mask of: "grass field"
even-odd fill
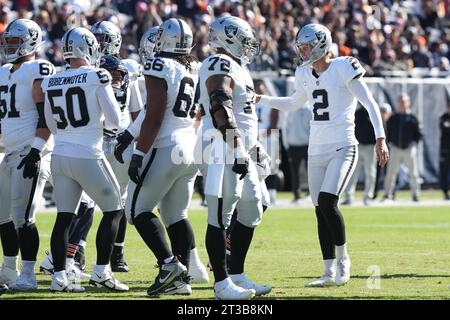
[[[259,283],[269,284],[274,287],[273,292],[261,299],[450,299],[450,207],[411,207],[377,207],[357,208],[345,207],[341,208],[346,220],[349,253],[352,261],[352,278],[348,284],[342,287],[322,288],[304,288],[305,284],[321,274],[322,270],[321,255],[317,238],[315,214],[311,208],[281,209],[272,208],[265,214],[262,223],[255,233],[254,240],[247,259],[246,271],[250,278]],[[50,277],[38,273],[39,289],[35,292],[21,293],[10,291],[3,295],[1,299],[147,299],[146,290],[156,276],[155,259],[140,238],[133,226],[129,226],[127,231],[126,248],[126,258],[131,270],[128,274],[116,274],[117,278],[131,287],[128,293],[114,293],[89,286],[85,279],[86,292],[82,294],[56,294],[49,292]],[[203,262],[207,263],[207,256],[204,244],[204,238],[206,227],[206,209],[190,211],[190,218],[195,230],[198,249]],[[44,251],[49,248],[49,241],[55,215],[51,213],[43,213],[38,216],[38,226],[41,238],[39,261],[44,257]],[[88,272],[92,272],[92,267],[95,257],[95,236],[100,214],[96,214],[94,225],[88,239],[88,247],[86,251]],[[212,283],[203,285],[193,285],[193,295],[186,298],[193,299],[213,299]],[[185,298],[169,296],[162,299],[183,299]],[[441,199],[438,193],[435,199]]]

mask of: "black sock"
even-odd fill
[[[320,208],[316,205],[315,210],[318,226],[318,235],[321,249],[323,258],[323,260],[335,259],[335,248],[334,241],[324,216],[320,211]]]
[[[51,237],[51,250],[53,258],[54,271],[57,272],[64,270],[65,268],[66,248],[69,236],[69,230],[74,214],[66,212],[58,212]]]
[[[327,223],[331,230],[335,245],[340,246],[346,243],[345,226],[344,220],[342,215],[337,206],[339,197],[336,195],[324,192],[319,193],[318,201],[320,210],[327,222]]]
[[[136,228],[141,237],[158,260],[158,264],[161,265],[164,263],[163,260],[173,255],[166,240],[164,228],[158,217],[151,212],[143,212],[136,216],[133,221]]]
[[[102,219],[98,228],[96,239],[97,254],[97,258],[96,265],[105,265],[109,264],[111,255],[116,237],[120,220],[123,213],[122,210],[115,210],[117,211],[104,212]]]
[[[11,220],[10,222],[0,225],[0,235],[3,251],[4,256],[13,257],[13,256],[17,256],[19,252],[19,239],[17,231],[15,228],[14,224]]]
[[[254,232],[254,228],[250,228],[242,224],[238,221],[236,221],[233,231],[231,235],[231,261],[229,270],[230,274],[239,274],[244,272],[244,267],[245,259],[253,237]]]
[[[230,224],[229,225],[225,232],[226,232],[226,249],[229,251],[231,251],[231,236],[232,232],[237,220],[238,211],[235,209],[231,218]]]
[[[126,234],[127,220],[123,210],[123,214],[120,221],[117,236],[115,242],[116,243],[124,243]]]
[[[74,217],[70,226],[69,233],[69,241],[70,243],[70,238],[72,235],[79,221],[84,215],[88,209],[88,204],[85,202],[80,202],[79,207],[77,213]]]
[[[82,240],[86,239],[91,227],[93,223],[93,219],[94,207],[90,208],[85,207],[88,205],[84,205],[85,209],[81,208],[83,203],[81,203],[78,213],[79,216],[76,217],[76,222],[72,222],[71,226],[71,230],[69,238],[69,243],[74,244],[78,244]]]
[[[188,219],[184,219],[169,226],[167,229],[168,234],[171,242],[173,254],[177,256],[182,264],[189,268],[190,255],[190,251],[194,242],[194,233],[192,227]]]
[[[19,242],[21,255],[22,260],[31,261],[36,261],[37,255],[39,248],[39,234],[35,224],[34,223],[28,226],[24,226],[18,229],[19,238]]]
[[[226,257],[225,236],[225,232],[221,229],[212,225],[208,224],[205,241],[206,243],[206,247],[215,278],[215,282],[221,281],[228,277],[226,269]]]

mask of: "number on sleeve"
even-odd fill
[[[40,75],[44,76],[48,76],[54,74],[54,69],[52,64],[46,62],[42,62],[40,63],[39,64],[39,71]]]
[[[152,57],[150,60],[149,58],[145,64],[144,69],[144,70],[149,71],[147,70],[152,70],[160,72],[163,70],[164,66],[164,64],[162,60],[158,58],[153,59]]]
[[[329,120],[329,112],[323,112],[320,114],[318,113],[318,109],[327,109],[329,105],[328,98],[328,94],[326,90],[322,89],[317,89],[319,90],[314,90],[312,94],[314,99],[315,100],[320,97],[320,101],[315,102],[313,106],[314,120],[317,121],[325,121]]]
[[[215,67],[220,60],[220,71],[227,72],[227,73],[230,72],[230,61],[217,57],[211,57],[209,60],[213,62],[209,65],[208,70],[213,71],[215,70]]]
[[[111,81],[109,73],[105,70],[103,69],[101,69],[96,72],[98,77],[99,77],[100,83],[105,84],[109,83]]]

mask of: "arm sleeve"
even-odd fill
[[[46,97],[44,105],[44,114],[46,123],[48,128],[51,132],[52,134],[56,134],[56,132],[57,128],[55,119],[53,117],[50,104],[47,98],[48,97]]]
[[[360,78],[357,78],[350,81],[348,88],[350,91],[360,102],[366,109],[368,111],[371,122],[374,128],[375,135],[377,139],[386,137],[384,130],[380,111],[378,105],[366,84],[364,80]]]
[[[114,93],[111,86],[109,85],[107,86],[99,86],[96,91],[100,107],[105,116],[105,120],[108,128],[118,128],[120,120],[120,108],[115,98]]]
[[[145,108],[142,108],[134,122],[131,123],[127,129],[127,130],[136,140],[139,136],[142,123],[145,118],[146,110]]]
[[[290,97],[277,97],[261,96],[259,103],[262,105],[284,111],[292,111],[297,109],[304,105],[307,101],[306,93],[302,90],[298,90]]]
[[[138,81],[140,80],[136,80],[131,82],[130,87],[130,92],[129,111],[132,112],[136,112],[140,110],[143,103],[142,97],[139,89],[139,85]]]

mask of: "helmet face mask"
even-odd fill
[[[42,44],[42,33],[40,27],[33,21],[26,19],[18,19],[11,22],[6,28],[1,37],[1,50],[2,54],[9,63],[15,63],[20,58],[34,53],[39,49]]]
[[[251,62],[254,57],[259,54],[260,47],[254,31],[246,21],[236,17],[223,17],[218,19],[210,26],[209,35],[209,43],[212,48],[221,48],[234,57],[238,59],[245,65]]]
[[[293,45],[297,55],[301,61],[301,65],[309,65],[315,62],[323,57],[330,51],[332,43],[330,31],[324,26],[317,24],[308,24],[303,27],[297,34],[296,38]],[[304,56],[308,51],[308,45],[310,49],[308,56]]]
[[[127,90],[129,85],[129,74],[128,70],[124,64],[122,63],[121,59],[113,55],[109,55],[107,56],[103,56],[100,60],[100,67],[106,69],[110,74],[112,79],[111,82],[112,87],[117,100],[122,102],[123,97],[126,97]]]
[[[155,26],[146,31],[142,37],[140,41],[140,45],[138,51],[139,54],[142,60],[142,62],[144,62],[148,59],[152,58],[154,54],[154,49],[157,37],[158,37],[159,33],[159,27]]]
[[[91,31],[95,36],[100,46],[100,51],[102,55],[118,55],[119,53],[122,41],[121,32],[119,28],[110,21],[101,21],[96,23],[92,26]]]
[[[168,53],[185,54],[190,54],[192,47],[193,39],[193,35],[192,31],[190,27],[184,20],[171,18],[165,21],[159,28],[155,36],[155,42],[154,53],[159,53],[164,52]]]
[[[69,59],[74,58],[79,58],[83,59],[87,62],[92,66],[97,66],[100,55],[99,45],[94,35],[87,29],[81,27],[77,27],[69,30],[64,35],[62,39],[63,47],[62,45],[63,56],[64,60],[69,64]]]

